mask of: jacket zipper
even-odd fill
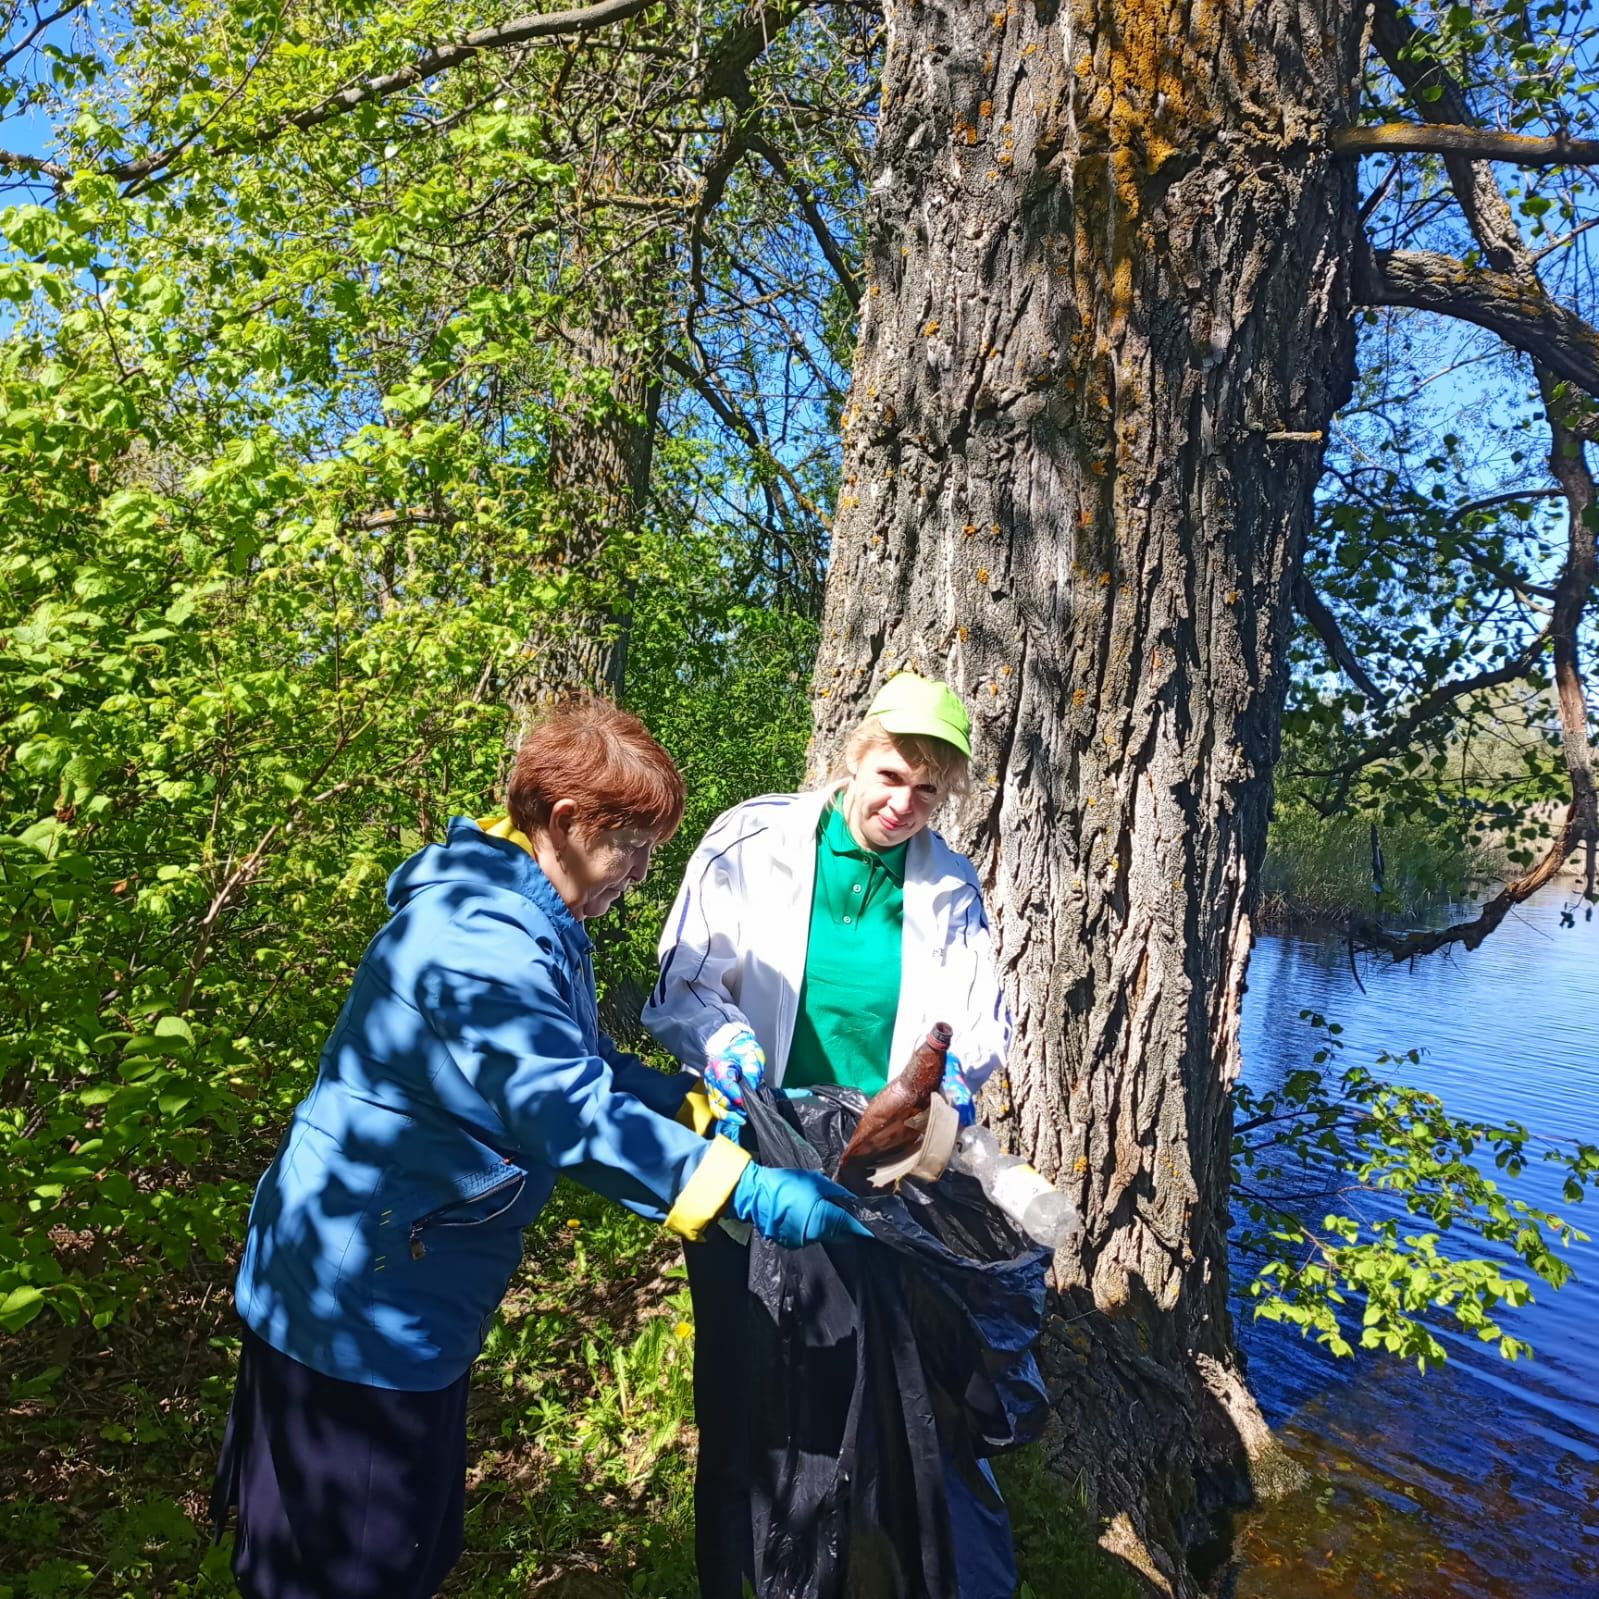
[[[481,1225],[504,1214],[517,1199],[526,1181],[526,1173],[520,1173],[477,1193],[436,1208],[411,1222],[409,1229],[409,1249],[412,1260],[421,1260],[426,1255],[426,1247],[421,1235],[430,1226],[452,1227]],[[515,1190],[498,1209],[485,1216],[469,1221],[445,1221],[440,1219],[453,1211],[475,1205],[508,1188]]]

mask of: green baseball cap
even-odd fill
[[[926,679],[912,672],[901,672],[890,679],[879,691],[866,712],[866,718],[879,718],[887,731],[896,734],[931,736],[952,744],[967,757],[971,756],[969,715],[961,701],[946,683]]]

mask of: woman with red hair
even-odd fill
[[[812,1173],[764,1169],[726,1139],[704,1140],[673,1120],[687,1085],[617,1051],[599,1028],[587,922],[647,873],[652,850],[678,828],[685,791],[671,759],[635,717],[595,700],[555,712],[532,730],[516,755],[505,818],[451,821],[446,841],[418,851],[389,880],[390,919],[367,948],[308,1093],[254,1197],[235,1296],[245,1326],[239,1374],[212,1506],[217,1527],[238,1506],[234,1571],[245,1599],[427,1599],[462,1550],[468,1373],[521,1255],[521,1235],[564,1175],[696,1240],[724,1210],[786,1246],[864,1233],[841,1189]]]

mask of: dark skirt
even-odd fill
[[[321,1375],[269,1346],[246,1328],[237,1381],[213,1493],[212,1520],[219,1536],[232,1506],[239,1510],[233,1569],[243,1599],[432,1599],[463,1548],[468,1375],[439,1391],[406,1392],[345,1382]]]

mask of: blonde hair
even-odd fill
[[[844,769],[834,774],[834,785],[846,784],[855,771],[874,750],[886,748],[895,751],[918,775],[924,774],[937,786],[940,798],[969,792],[971,787],[970,760],[953,744],[931,735],[890,733],[878,717],[868,717],[855,728],[846,741],[843,754]]]

